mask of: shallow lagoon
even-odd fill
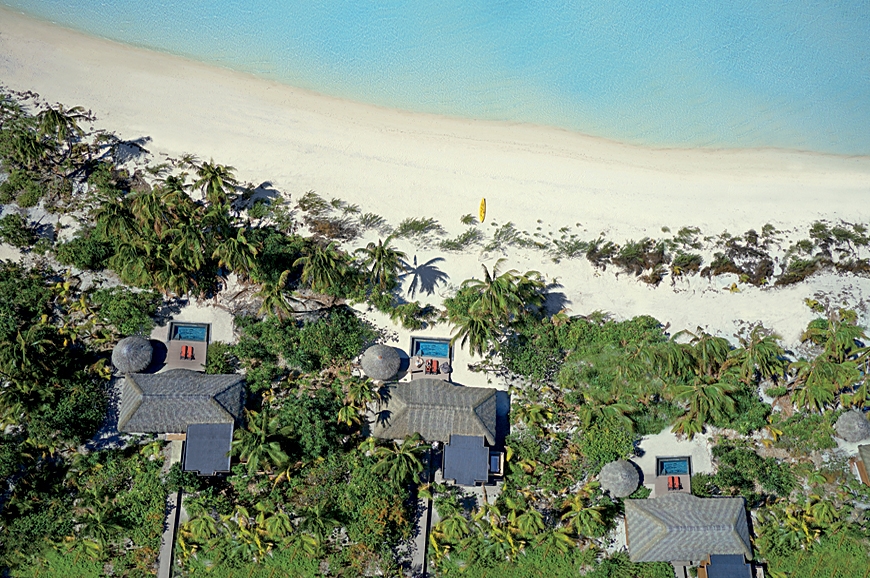
[[[654,146],[756,147],[770,146],[849,154],[870,154],[870,23],[870,11],[858,0],[836,2],[743,0],[725,4],[658,0],[640,3],[620,0],[604,3],[582,0],[560,2],[385,0],[380,2],[255,0],[187,1],[152,0],[0,0],[2,4],[99,36],[182,55],[332,95],[401,109],[486,119],[547,124],[623,141]]]

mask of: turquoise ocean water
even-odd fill
[[[0,4],[92,34],[244,71],[322,93],[395,108],[474,118],[546,124],[622,141],[653,146],[710,147],[780,147],[846,154],[870,154],[870,4],[865,0],[642,0],[443,0],[0,0]]]

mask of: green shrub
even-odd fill
[[[71,241],[58,244],[56,250],[56,257],[59,262],[65,265],[72,265],[79,269],[98,271],[102,270],[107,266],[109,258],[114,254],[114,249],[111,244],[99,240],[92,234],[93,230],[80,230]]]
[[[37,240],[37,236],[35,230],[21,214],[11,213],[0,219],[0,241],[21,249],[31,247]]]
[[[233,352],[233,347],[226,343],[217,341],[209,344],[205,370],[206,374],[228,374],[235,373],[238,368],[238,361]]]
[[[99,305],[98,315],[106,322],[112,325],[121,335],[149,334],[154,326],[153,318],[163,301],[162,295],[154,291],[145,291],[135,292],[125,287],[102,288],[94,292],[91,297],[94,303]]]
[[[0,203],[5,204],[15,201],[20,207],[26,208],[35,206],[45,194],[45,188],[26,171],[18,169],[13,169],[9,174],[7,180],[0,184]]]
[[[603,419],[595,422],[584,431],[577,444],[581,452],[586,459],[588,469],[590,473],[597,474],[605,464],[616,460],[628,458],[633,452],[635,437],[622,423],[611,419]]]

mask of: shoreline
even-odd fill
[[[257,183],[267,178],[278,188],[296,195],[313,188],[327,198],[336,197],[367,206],[391,220],[404,218],[410,210],[396,214],[395,207],[408,206],[408,196],[442,199],[426,210],[448,228],[456,225],[460,215],[474,212],[481,197],[488,197],[491,217],[529,228],[539,219],[557,225],[581,222],[592,229],[630,237],[689,224],[708,230],[761,228],[763,216],[782,227],[817,218],[853,218],[870,215],[862,199],[870,189],[870,157],[850,157],[771,150],[726,150],[646,149],[580,135],[563,129],[454,119],[396,111],[312,94],[277,83],[91,37],[19,16],[0,22],[0,76],[11,89],[37,91],[44,99],[93,109],[100,125],[109,126],[127,140],[150,136],[149,151],[175,156],[192,151],[239,168],[239,177]],[[576,203],[584,206],[572,216],[558,206]],[[840,198],[834,211],[820,196]],[[644,216],[632,210],[638,202],[647,202]],[[751,204],[752,210],[733,211]]]

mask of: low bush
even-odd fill
[[[99,305],[98,314],[105,322],[111,324],[121,335],[149,334],[154,325],[153,317],[163,302],[162,296],[154,291],[142,291],[136,292],[124,287],[114,287],[96,290],[91,296],[92,301]]]
[[[114,249],[111,244],[99,240],[92,234],[92,230],[83,229],[78,232],[75,237],[69,241],[57,245],[56,252],[56,258],[61,264],[70,265],[82,270],[100,271],[106,267],[109,259],[114,253]]]
[[[29,224],[27,219],[21,215],[16,213],[10,213],[0,219],[0,242],[6,243],[21,249],[28,248],[35,244],[38,238],[34,228]]]

